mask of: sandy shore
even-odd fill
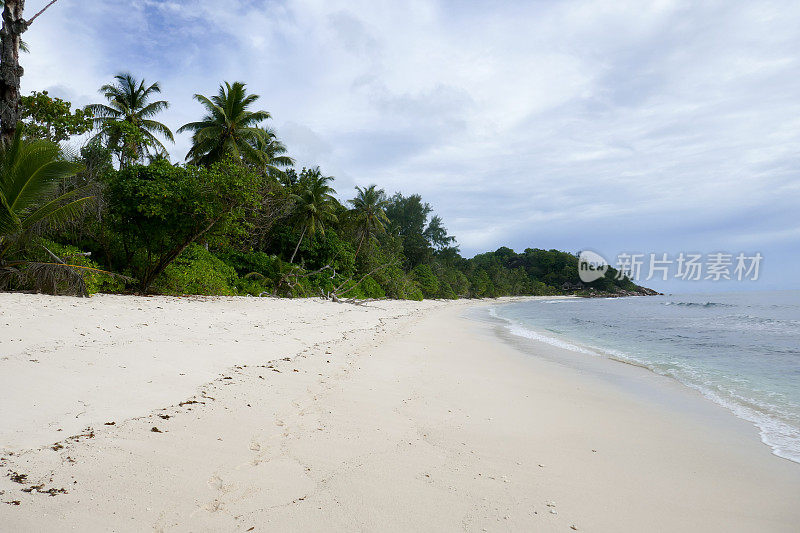
[[[800,518],[800,465],[773,456],[751,426],[672,382],[638,368],[606,361],[582,362],[552,346],[525,344],[526,352],[499,338],[496,326],[464,318],[475,302],[379,302],[366,307],[311,300],[224,298],[191,299],[97,296],[87,300],[0,293],[0,472],[0,530],[19,531],[602,531],[795,531]]]

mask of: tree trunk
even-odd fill
[[[19,64],[19,54],[20,36],[28,29],[28,24],[23,17],[23,12],[25,0],[5,0],[2,18],[2,28],[0,34],[0,141],[7,144],[11,141],[16,133],[20,115],[19,109],[20,97],[20,79],[25,71]]]
[[[356,259],[359,253],[361,247],[363,243],[365,237],[365,233],[362,233],[361,239],[359,240],[359,244],[357,248],[356,252],[354,256],[354,260]]]
[[[191,244],[204,235],[210,230],[223,218],[226,213],[216,218],[209,224],[205,228],[186,239],[183,243],[161,258],[157,265],[148,274],[144,276],[140,283],[141,290],[143,294],[147,294],[149,288],[155,280],[166,268],[171,263]]]
[[[305,226],[301,234],[301,236],[291,257],[290,262],[292,264],[297,253],[304,236],[307,229],[307,226]]]

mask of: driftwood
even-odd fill
[[[355,305],[363,305],[369,303],[388,300],[385,296],[384,298],[369,298],[360,300],[356,299],[352,299],[344,300],[343,303],[347,303]]]
[[[332,268],[329,264],[314,271],[301,274],[297,272],[288,272],[281,277],[275,287],[273,292],[273,296],[277,297],[279,289],[284,283],[288,284],[290,290],[295,288],[299,282],[299,280]]]
[[[353,279],[352,275],[340,284],[332,291],[326,295],[323,293],[322,298],[338,303],[346,303],[354,305],[364,305],[364,304],[376,301],[384,300],[386,298],[376,298],[358,299],[354,298],[344,299],[342,297],[357,287],[368,277],[378,271],[396,264],[396,260],[392,262],[380,265],[361,277],[354,285],[343,291],[341,289],[349,282]]]
[[[354,305],[362,305],[376,301],[384,300],[386,298],[371,298],[363,299],[349,298],[345,299],[344,296],[353,290],[374,273],[397,264],[397,260],[395,260],[376,267],[366,274],[361,277],[357,282],[347,289],[342,290],[349,282],[353,280],[354,275],[350,276],[333,289],[335,290],[326,293],[320,288],[320,297],[325,300],[329,300],[336,303],[348,303]],[[291,291],[298,285],[300,280],[327,270],[332,270],[332,277],[336,277],[336,271],[332,264],[329,263],[313,271],[301,273],[295,270],[284,273],[278,280],[272,293],[266,292],[259,293],[259,297],[267,296],[275,298],[279,297],[279,292],[282,286],[286,286]],[[245,277],[264,277],[259,274],[254,272],[246,275]]]
[[[360,278],[358,282],[343,292],[339,292],[348,282],[352,280],[353,276],[352,275],[348,278],[336,288],[333,292],[337,297],[343,296],[351,291],[360,285],[366,278],[371,276],[374,273],[394,265],[398,262],[396,260],[382,265],[380,265],[369,272]]]

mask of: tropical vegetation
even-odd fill
[[[162,100],[153,100],[154,96],[161,92],[160,84],[154,83],[149,85],[143,80],[136,79],[129,73],[121,73],[115,77],[115,82],[104,85],[99,90],[108,102],[93,104],[87,107],[88,112],[93,114],[97,131],[95,138],[102,142],[118,157],[119,165],[123,167],[142,161],[147,157],[167,155],[167,149],[158,137],[162,136],[171,142],[175,142],[171,129],[153,118],[169,107],[169,102]]]
[[[219,87],[218,93],[210,98],[197,93],[194,97],[204,107],[206,113],[201,120],[183,125],[178,129],[178,133],[191,132],[193,145],[185,160],[197,165],[207,165],[218,161],[228,155],[257,166],[266,163],[269,152],[266,148],[269,143],[268,132],[258,126],[271,117],[267,111],[250,109],[259,98],[258,94],[247,94],[245,84],[241,82],[225,83]]]
[[[3,123],[0,145],[0,289],[86,294],[97,291],[114,292],[272,296],[320,296],[331,299],[496,297],[505,295],[616,294],[642,290],[611,268],[604,278],[585,285],[578,278],[577,255],[555,250],[527,249],[520,253],[506,248],[464,259],[443,220],[419,194],[387,193],[376,184],[357,185],[350,198],[335,191],[335,179],[318,166],[297,169],[288,149],[270,123],[271,113],[256,106],[260,98],[242,82],[223,82],[214,96],[194,95],[202,110],[197,120],[183,125],[176,132],[191,134],[191,146],[183,163],[171,161],[166,143],[174,142],[172,131],[162,120],[170,102],[158,98],[162,88],[130,73],[122,73],[99,89],[103,101],[73,111],[72,104],[43,92],[1,102],[3,110],[18,111],[19,123]],[[63,142],[83,141],[76,154],[62,151]]]

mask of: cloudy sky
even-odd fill
[[[193,93],[214,94],[220,81],[244,81],[255,94],[300,166],[317,165],[335,177],[341,198],[350,198],[354,185],[378,184],[388,192],[419,193],[442,215],[466,257],[504,245],[514,248],[594,249],[613,261],[619,252],[762,252],[761,288],[800,287],[800,5],[797,1],[548,0],[511,2],[334,0],[59,0],[25,35],[32,52],[24,56],[23,92],[46,89],[81,106],[98,100],[97,88],[121,70],[159,82],[172,106],[161,119],[174,129],[201,116]],[[653,282],[649,284],[674,291],[724,288],[720,285]],[[180,136],[170,153],[181,161],[189,146],[188,136]],[[28,0],[26,10],[33,14],[45,0]]]

